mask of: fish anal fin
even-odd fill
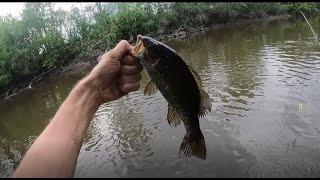
[[[181,124],[181,120],[176,111],[169,105],[168,106],[168,110],[167,119],[170,126],[174,126],[175,127]]]

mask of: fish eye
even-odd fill
[[[150,44],[149,40],[145,39],[143,39],[143,43],[144,47],[150,47]]]

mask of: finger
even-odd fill
[[[128,56],[133,48],[133,46],[132,46],[127,42],[129,41],[123,40],[121,40],[113,49],[109,51],[110,55],[117,57],[121,57],[127,54]]]
[[[137,74],[129,76],[120,76],[118,79],[119,84],[124,84],[138,82],[140,81],[142,77],[140,73]]]
[[[122,84],[121,83],[118,87],[120,91],[124,93],[128,93],[133,91],[137,91],[140,87],[140,83],[138,82],[133,82],[135,83]]]
[[[120,60],[122,65],[133,65],[140,64],[140,62],[136,60],[137,59],[130,55],[126,55]]]
[[[133,66],[123,65],[121,66],[120,75],[132,75],[140,73],[143,69],[143,66],[140,64]]]

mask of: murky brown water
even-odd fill
[[[170,127],[166,121],[167,103],[159,92],[151,97],[143,97],[143,89],[150,79],[144,70],[140,90],[118,100],[101,106],[93,119],[79,157],[75,177],[320,177],[320,171],[320,83],[320,47],[315,42],[311,31],[304,20],[298,21],[285,20],[232,26],[195,35],[182,40],[176,40],[169,43],[200,75],[203,80],[204,88],[213,100],[213,111],[199,121],[206,140],[207,150],[207,160],[203,161],[193,157],[185,159],[178,159],[178,151],[185,132],[183,125],[175,128]],[[5,177],[11,174],[28,147],[48,123],[76,81],[84,75],[79,73],[62,77],[0,104],[0,176]],[[318,35],[320,31],[320,24],[318,20],[309,21]],[[303,110],[299,111],[299,102],[303,102]]]

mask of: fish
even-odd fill
[[[175,127],[181,124],[181,120],[185,126],[186,132],[179,149],[179,158],[189,157],[193,156],[205,160],[207,156],[205,140],[200,127],[199,119],[205,116],[209,112],[211,112],[211,101],[209,95],[204,90],[200,77],[181,57],[176,51],[167,45],[150,37],[146,36],[138,35],[135,46],[134,47],[130,54],[134,57],[138,59],[145,68],[150,76],[151,80],[146,86],[143,94],[149,96],[155,94],[159,90],[168,103],[168,107],[167,120],[170,126]]]

